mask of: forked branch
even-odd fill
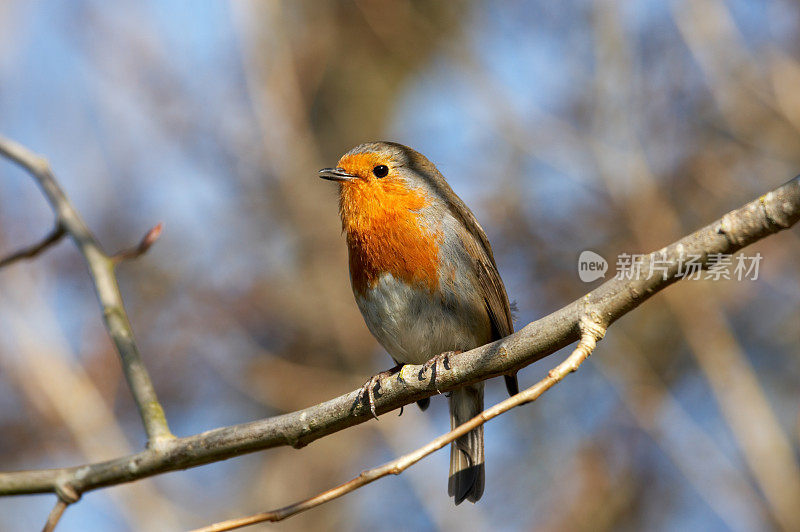
[[[34,256],[66,234],[71,237],[86,261],[102,310],[107,331],[121,359],[123,370],[140,413],[147,434],[149,446],[156,446],[173,437],[170,432],[161,406],[158,400],[149,375],[140,356],[120,293],[114,269],[115,261],[104,252],[96,239],[57,182],[46,160],[19,144],[0,136],[0,155],[17,164],[32,176],[48,200],[57,220],[56,229],[49,238],[28,251],[28,256]]]

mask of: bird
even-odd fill
[[[350,280],[356,302],[369,330],[397,364],[389,373],[399,370],[403,364],[425,364],[420,374],[431,368],[434,378],[438,360],[448,369],[448,354],[467,351],[513,333],[513,321],[509,299],[495,262],[491,246],[485,232],[469,208],[453,191],[435,165],[419,152],[396,142],[381,141],[361,144],[346,152],[334,167],[320,170],[319,177],[339,184],[339,212],[348,250]],[[466,500],[477,502],[483,494],[485,483],[483,425],[454,441],[451,445],[448,493],[457,505]],[[483,411],[484,382],[479,382],[453,390],[449,398],[451,429],[473,418]],[[511,396],[519,392],[517,378],[514,374],[505,375],[506,387]],[[365,383],[365,390],[372,405],[372,388],[380,374]],[[425,411],[431,399],[423,399],[417,403]]]

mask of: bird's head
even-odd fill
[[[390,222],[400,216],[405,217],[410,212],[417,213],[436,202],[432,189],[430,171],[438,173],[432,163],[419,153],[405,146],[389,142],[373,142],[360,145],[343,154],[335,168],[320,169],[319,177],[338,182],[340,186],[340,211],[344,230],[367,227],[379,223]]]

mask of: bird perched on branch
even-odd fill
[[[509,301],[486,235],[470,210],[452,190],[436,167],[420,153],[400,144],[388,142],[374,142],[359,145],[342,156],[336,168],[320,169],[319,176],[339,183],[339,208],[349,253],[350,278],[356,301],[369,329],[398,365],[387,373],[399,370],[403,364],[425,364],[419,378],[430,370],[434,379],[438,362],[447,370],[447,353],[472,349],[511,334],[513,330]],[[476,502],[482,495],[485,481],[483,425],[452,443],[448,492],[457,505],[466,500]],[[449,399],[451,429],[467,421],[483,411],[483,382],[454,389]],[[373,388],[381,375],[369,379],[364,389],[374,413]],[[518,392],[516,374],[505,376],[508,390],[512,395]],[[429,398],[418,402],[423,411],[428,405]]]

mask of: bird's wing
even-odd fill
[[[478,282],[478,287],[483,297],[493,328],[492,340],[500,339],[513,333],[513,320],[508,297],[502,280],[497,269],[490,243],[484,231],[473,214],[463,201],[458,197],[435,166],[426,158],[417,152],[401,145],[395,145],[404,150],[413,169],[428,176],[429,182],[443,199],[447,202],[449,210],[455,218],[461,221],[466,233],[462,239],[475,262],[474,266]],[[519,392],[516,373],[505,376],[506,387],[511,396]]]
[[[502,280],[499,274],[488,239],[483,229],[470,211],[459,198],[451,210],[454,215],[461,219],[468,235],[464,240],[470,254],[474,259],[474,265],[480,291],[483,297],[495,331],[493,340],[505,337],[513,332],[513,323],[509,300]]]
[[[479,285],[495,330],[494,339],[498,339],[513,333],[512,316],[508,297],[503,283],[498,272],[489,241],[484,231],[473,214],[463,201],[455,193],[435,166],[426,158],[414,150],[398,144],[391,144],[405,151],[413,169],[422,174],[427,174],[429,181],[441,198],[445,200],[452,215],[461,222],[466,231],[462,238],[471,256],[475,258],[475,269]]]
[[[478,247],[482,249],[469,249],[470,255],[475,258],[475,267],[479,288],[483,296],[493,329],[493,340],[500,339],[513,333],[513,320],[508,297],[502,280],[499,274],[488,239],[484,231],[472,213],[460,199],[453,194],[458,202],[451,209],[454,215],[460,218],[469,234],[464,240],[467,247]],[[504,376],[507,392],[512,396],[520,392],[516,373]]]

